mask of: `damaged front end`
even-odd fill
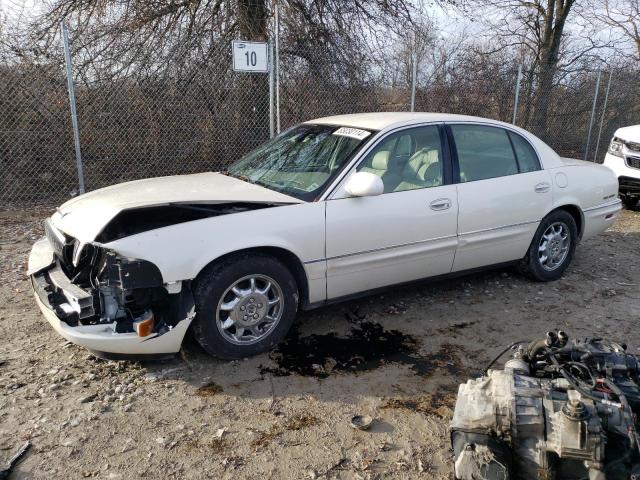
[[[172,354],[179,351],[184,336],[194,314],[194,302],[188,282],[164,283],[160,270],[152,263],[144,260],[121,257],[115,252],[93,243],[83,243],[62,233],[48,219],[45,223],[46,236],[35,244],[29,258],[29,272],[38,304],[51,325],[65,338],[90,350],[99,356],[120,357]]]

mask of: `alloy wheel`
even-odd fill
[[[550,271],[556,270],[565,260],[569,252],[571,240],[569,230],[566,224],[562,222],[555,222],[546,229],[540,240],[538,251],[538,260],[540,264],[545,270]]]
[[[238,345],[248,345],[256,343],[266,337],[274,328],[282,317],[284,300],[282,290],[276,281],[265,275],[256,274],[246,276],[241,278],[228,287],[218,303],[216,311],[216,324],[219,331],[228,342]]]

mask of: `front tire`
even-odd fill
[[[577,224],[571,214],[563,210],[556,210],[545,217],[540,224],[533,239],[522,265],[525,274],[534,280],[544,282],[557,280],[561,277],[573,258],[578,238]]]
[[[620,197],[624,207],[628,210],[634,210],[634,209],[638,203],[638,197],[627,195],[621,195]]]
[[[230,257],[207,268],[198,278],[194,291],[196,316],[193,327],[194,336],[200,344],[210,355],[224,359],[239,359],[259,354],[271,349],[285,337],[294,321],[298,306],[298,289],[293,275],[283,264],[273,257],[258,253],[252,253]]]

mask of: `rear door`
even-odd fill
[[[519,259],[524,257],[539,223],[542,218],[552,207],[551,181],[548,172],[542,169],[536,152],[529,142],[515,131],[495,126],[468,123],[470,124],[450,124],[447,129],[452,148],[459,206],[458,223],[458,245],[452,271],[460,271]]]
[[[456,186],[451,183],[451,170],[445,143],[443,139],[444,129],[437,124],[406,129],[391,133],[370,150],[354,171],[366,171],[381,176],[384,184],[384,193],[378,196],[349,198],[341,186],[326,204],[327,298],[335,298],[380,287],[451,272],[457,240],[457,203]]]

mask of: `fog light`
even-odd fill
[[[143,314],[135,319],[134,319],[133,323],[133,327],[138,336],[145,337],[151,334],[153,330],[154,326],[154,316],[152,311],[148,310]]]

